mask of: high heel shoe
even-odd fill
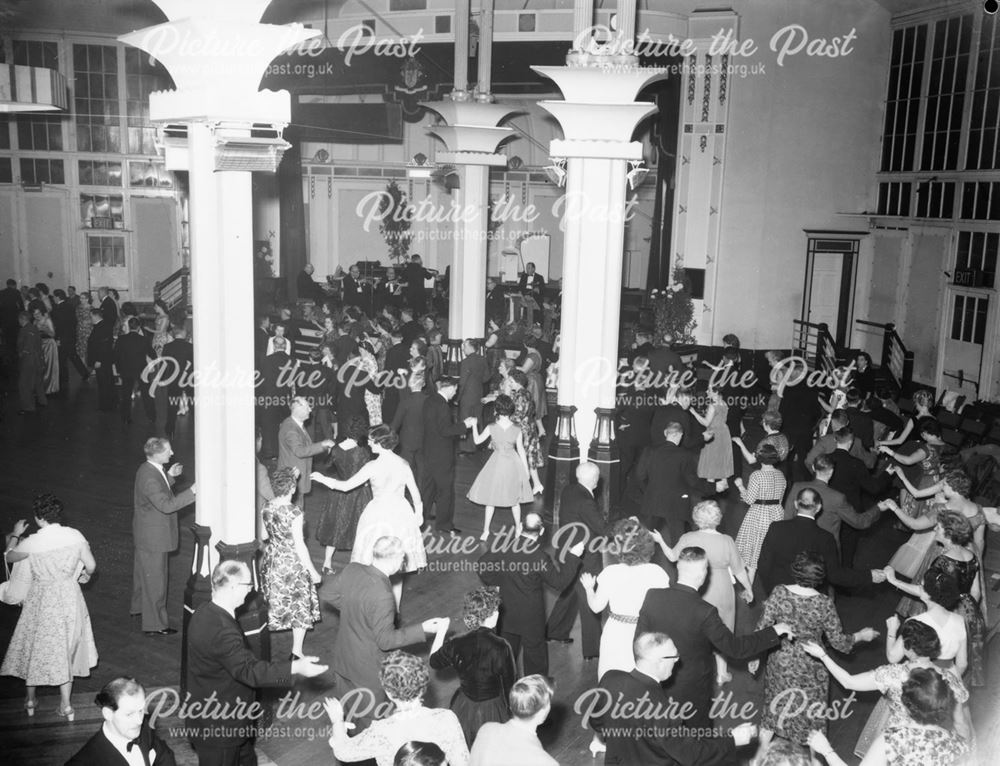
[[[302,656],[297,654],[293,652],[291,652],[289,656],[289,660],[293,662],[302,659]]]
[[[594,736],[589,745],[589,749],[593,758],[596,758],[596,754],[606,752],[606,745],[601,740]]]
[[[25,710],[27,715],[30,717],[34,716],[35,710],[37,704],[36,700],[27,700],[26,698],[24,705]]]
[[[335,575],[336,571],[332,567],[324,565],[322,568],[322,573],[325,575]]]
[[[70,706],[62,707],[60,706],[56,711],[59,716],[66,718],[68,722],[73,722],[75,717],[75,713],[74,709]]]
[[[479,539],[481,541],[479,542],[484,542],[488,541],[489,537],[489,532],[488,530],[483,532]]]

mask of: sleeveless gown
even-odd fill
[[[403,459],[392,453],[383,453],[375,462],[375,472],[370,481],[373,496],[359,518],[351,560],[368,565],[372,563],[374,543],[382,536],[395,536],[401,540],[406,557],[402,571],[411,572],[426,566],[427,558],[417,517],[405,494],[407,476],[412,474],[409,464]]]

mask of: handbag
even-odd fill
[[[28,593],[32,581],[29,558],[18,561],[11,565],[7,562],[6,556],[4,556],[4,562],[7,580],[0,585],[0,601],[10,605],[17,606],[22,604]]]

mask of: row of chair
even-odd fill
[[[965,416],[945,410],[939,409],[935,416],[942,427],[942,438],[947,444],[960,448],[986,443],[1000,444],[1000,421],[996,421],[991,424],[975,418]],[[911,399],[900,399],[897,403],[903,415],[911,415],[915,413],[915,407]]]

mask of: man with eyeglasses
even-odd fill
[[[326,671],[328,666],[317,664],[317,657],[305,657],[291,661],[268,662],[258,659],[250,649],[234,614],[254,588],[250,569],[242,561],[222,561],[212,572],[212,599],[198,608],[192,616],[188,628],[188,662],[186,684],[189,695],[187,725],[191,731],[190,739],[199,759],[199,766],[257,766],[254,739],[263,711],[256,699],[256,689],[263,687],[291,687],[293,674],[312,678]]]
[[[756,736],[756,727],[749,723],[740,724],[727,737],[708,729],[698,730],[686,719],[683,705],[667,697],[660,684],[670,678],[678,661],[684,662],[671,638],[662,632],[639,632],[632,646],[637,667],[629,673],[614,668],[603,675],[597,693],[589,692],[584,707],[584,718],[604,740],[606,748],[605,764],[628,766],[633,764],[656,765],[710,766],[734,761],[736,749],[746,745]],[[600,743],[591,745],[592,751],[600,751]]]

